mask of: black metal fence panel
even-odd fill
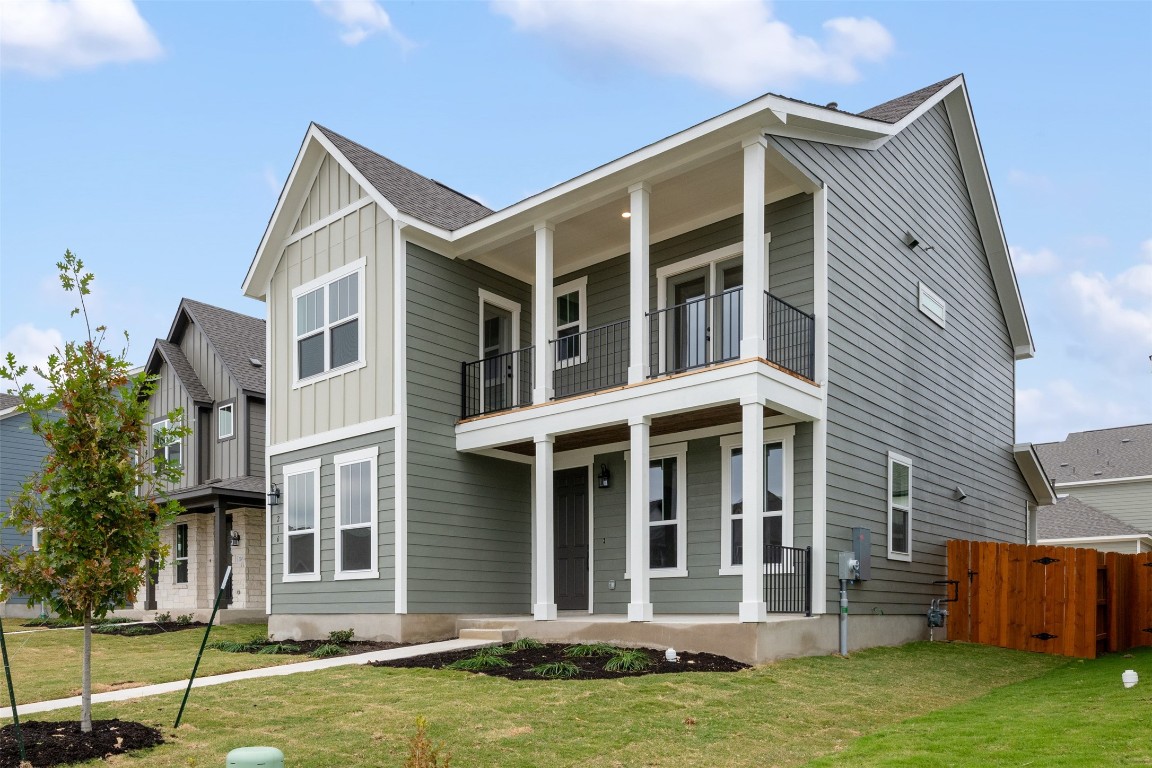
[[[767,360],[811,380],[814,380],[815,321],[813,315],[805,312],[765,291],[766,315]]]
[[[466,418],[530,405],[532,401],[533,373],[533,347],[526,347],[521,349],[488,357],[474,362],[466,362],[461,364],[461,417]]]
[[[559,399],[627,384],[629,359],[629,320],[623,320],[579,333],[574,333],[549,342],[549,350],[553,367],[553,380],[554,398]]]
[[[780,613],[812,615],[811,566],[811,547],[799,548],[770,544],[765,544],[765,600],[768,613]]]
[[[650,345],[649,376],[654,377],[696,369],[739,358],[742,323],[742,288],[733,288],[718,294],[702,297],[648,313]]]

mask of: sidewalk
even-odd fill
[[[391,660],[421,655],[477,648],[493,644],[491,640],[466,640],[454,639],[347,656],[316,660],[255,669],[219,675],[196,678],[193,688],[224,684],[236,681],[294,674],[350,665],[358,665],[380,660]],[[189,681],[182,680],[93,694],[92,699],[93,704],[128,700],[183,691]],[[22,717],[29,714],[81,706],[81,696],[23,704],[16,707]],[[0,718],[12,718],[11,707],[0,708]]]

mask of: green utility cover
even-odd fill
[[[229,752],[226,759],[226,768],[284,768],[284,754],[278,749],[270,747],[256,746],[258,747],[246,747],[234,749]]]

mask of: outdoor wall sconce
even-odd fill
[[[610,473],[606,465],[602,463],[600,466],[600,471],[597,477],[599,488],[605,489],[610,487]]]
[[[267,494],[268,506],[274,506],[278,504],[281,494],[279,487],[273,483],[270,492]]]
[[[903,237],[903,241],[907,247],[912,248],[916,248],[919,244],[919,239],[910,232],[906,231]]]
[[[958,485],[954,490],[953,494],[953,498],[958,501],[964,501],[967,497],[966,492]]]
[[[240,535],[238,531],[232,530],[230,533],[230,547],[238,547],[240,544]]]

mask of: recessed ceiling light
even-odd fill
[[[630,211],[626,211],[621,214],[622,218],[628,219],[632,216],[631,215]]]

